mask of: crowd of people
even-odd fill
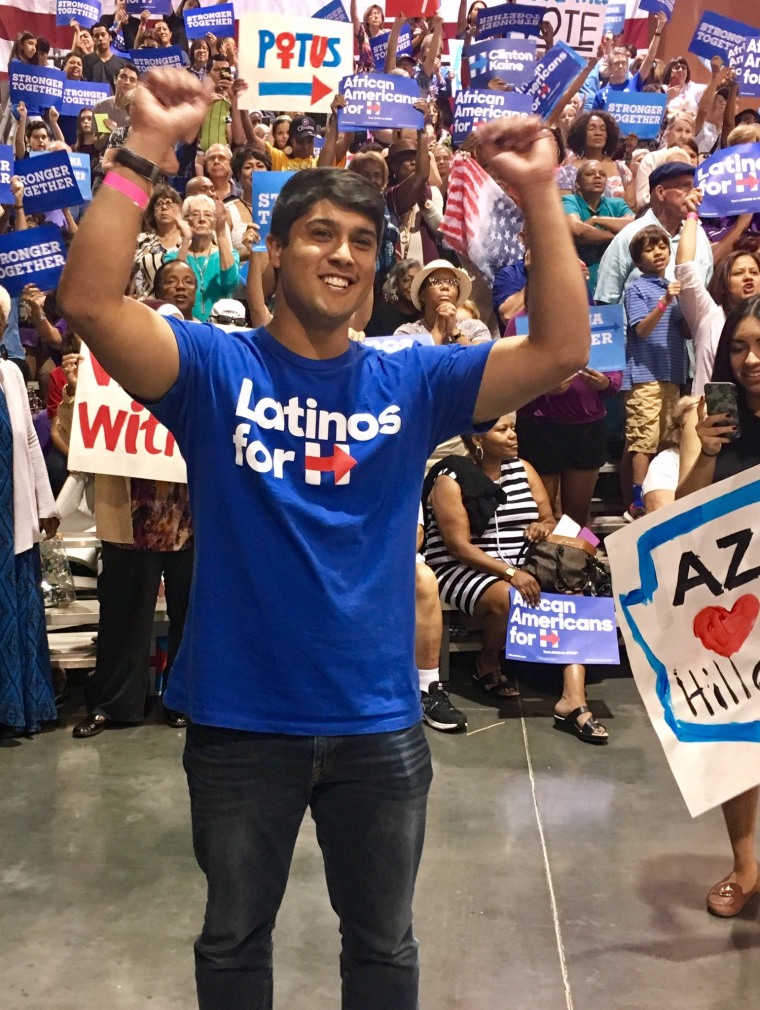
[[[166,18],[129,16],[122,1],[90,30],[72,21],[71,51],[59,54],[29,31],[19,34],[10,59],[62,68],[67,78],[107,84],[113,96],[68,117],[13,103],[15,157],[66,149],[89,155],[95,197],[91,205],[27,215],[21,178],[10,180],[15,203],[3,207],[3,232],[53,222],[71,249],[58,292],[28,284],[17,299],[0,290],[0,413],[2,632],[15,646],[0,655],[0,725],[31,734],[56,717],[40,598],[38,540],[58,527],[54,497],[64,487],[82,339],[111,374],[175,433],[188,463],[189,485],[96,473],[94,516],[102,547],[96,670],[86,686],[87,713],[72,731],[81,740],[144,718],[155,598],[163,577],[170,625],[166,722],[189,729],[186,762],[195,809],[207,812],[195,846],[209,880],[210,912],[195,952],[202,1007],[217,1008],[220,972],[226,972],[225,1006],[234,1003],[238,985],[266,964],[271,924],[295,837],[292,818],[285,825],[271,892],[254,911],[239,897],[242,862],[211,830],[219,794],[206,773],[211,751],[253,773],[263,759],[245,734],[355,735],[401,733],[403,760],[415,766],[414,798],[401,798],[418,829],[402,842],[389,814],[387,844],[403,847],[406,872],[390,889],[397,900],[392,971],[376,981],[399,1006],[412,1007],[417,954],[408,914],[429,779],[417,724],[458,732],[468,725],[440,679],[441,603],[483,631],[473,679],[491,697],[519,698],[518,669],[503,658],[511,588],[535,606],[544,587],[521,566],[527,544],[545,541],[563,514],[588,527],[597,478],[617,438],[623,443],[619,475],[626,522],[760,461],[760,211],[731,219],[700,218],[699,162],[727,146],[760,142],[760,113],[741,106],[735,71],[714,58],[706,85],[695,84],[691,57],[659,58],[665,15],[654,16],[646,52],[608,35],[544,121],[504,119],[476,129],[458,149],[451,140],[456,72],[447,62],[443,19],[410,18],[411,52],[395,53],[405,17],[392,22],[384,67],[375,66],[371,40],[387,28],[383,8],[351,6],[357,69],[410,77],[419,84],[420,129],[339,131],[340,94],[326,117],[298,109],[247,109],[234,38],[186,39],[182,14],[199,0],[186,0]],[[228,455],[228,400],[262,431],[262,412],[241,409],[240,377],[254,375],[255,396],[269,395],[281,429],[301,436],[302,402],[370,420],[386,441],[368,457],[366,434],[344,449],[352,466],[377,473],[373,496],[346,470],[353,510],[320,514],[324,467],[295,490],[287,480],[288,450],[262,504],[252,504],[248,479],[258,466],[251,423],[234,429],[234,474],[213,469]],[[708,906],[716,915],[735,915],[760,885],[753,848],[757,790],[725,806],[735,869],[709,892]],[[322,826],[336,905],[348,916],[344,985],[363,992],[363,911],[352,906],[350,873],[329,865],[328,850],[340,852],[340,815],[323,796]],[[503,243],[463,245],[451,239],[467,170],[481,172],[475,206],[495,181],[505,213],[489,225],[510,232]],[[277,637],[277,654],[253,635],[244,615],[260,608],[285,628],[289,617],[272,593],[267,574],[300,594],[306,625],[296,635],[335,655],[324,674],[313,652]],[[588,366],[588,308],[618,303],[626,314],[625,368],[604,373]],[[584,667],[565,666],[554,724],[586,743],[606,744],[610,735],[586,705]],[[608,106],[626,91],[666,95],[663,127],[652,142],[623,131]],[[254,203],[255,173],[294,171],[278,200],[264,252]],[[139,75],[129,58],[130,48],[181,46],[186,69]],[[740,438],[722,414],[708,414],[702,391],[709,380],[733,382],[739,391]],[[393,334],[422,341],[385,366],[363,341]],[[36,383],[47,409],[39,439],[23,401],[24,381]],[[461,2],[456,36],[473,42],[481,3]],[[402,620],[377,608],[392,585],[410,605]],[[233,656],[219,672],[218,655],[231,649],[224,630],[237,622]],[[223,567],[242,573],[211,602]],[[369,515],[374,555],[355,523]],[[330,586],[313,551],[341,576]],[[410,578],[415,528],[418,554],[414,587]],[[546,49],[555,41],[547,21],[540,28]],[[283,509],[294,518],[289,534],[278,523]],[[208,539],[224,543],[220,556],[210,559]],[[381,535],[393,528],[410,531],[388,543]],[[260,525],[240,520],[243,501]],[[289,664],[282,685],[270,675]],[[496,76],[488,88],[512,89]],[[259,993],[272,984],[264,967]],[[529,337],[517,336],[527,314]]]

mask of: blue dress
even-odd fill
[[[17,732],[33,733],[39,731],[43,723],[58,719],[51,680],[43,601],[40,585],[41,578],[39,546],[14,554],[13,453],[11,425],[5,394],[0,387],[0,726],[10,727]]]

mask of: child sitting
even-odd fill
[[[658,451],[670,415],[688,375],[688,359],[685,340],[688,336],[679,305],[675,300],[680,290],[679,282],[668,282],[664,277],[671,255],[670,237],[660,226],[646,226],[634,236],[630,244],[631,258],[643,275],[625,288],[624,303],[627,317],[626,366],[622,388],[624,392],[626,448],[631,455],[632,485],[632,500],[625,518],[630,521],[645,514],[642,492],[642,485],[652,458]]]

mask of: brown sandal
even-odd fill
[[[495,670],[479,676],[477,673],[473,674],[473,680],[482,690],[491,695],[503,698],[520,698],[520,690],[517,682],[499,670]]]

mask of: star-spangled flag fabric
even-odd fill
[[[523,258],[525,251],[520,235],[523,225],[523,217],[518,207],[474,158],[458,154],[453,160],[448,184],[446,209],[439,229],[445,240],[453,250],[468,257],[490,284],[499,268]]]

